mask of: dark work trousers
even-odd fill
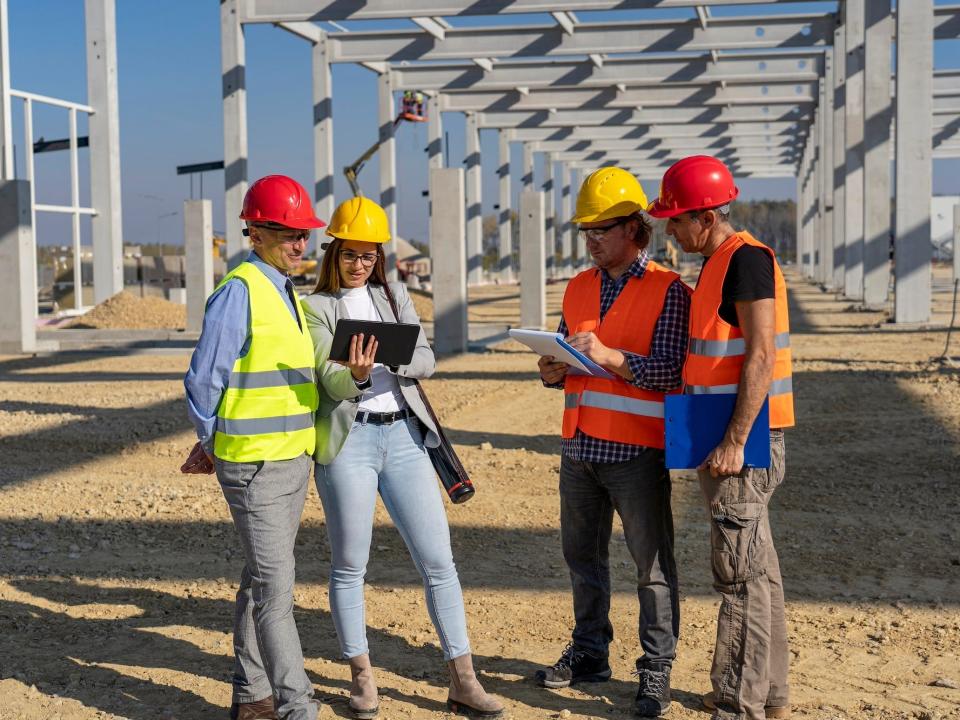
[[[646,449],[637,459],[616,463],[580,462],[563,455],[560,470],[561,530],[563,553],[571,575],[575,622],[573,640],[576,645],[592,653],[606,657],[614,633],[609,618],[611,590],[609,563],[609,547],[614,510],[620,515],[628,548],[637,568],[637,591],[640,605],[639,628],[640,644],[647,660],[671,664],[674,658],[679,631],[679,600],[670,497],[671,487],[662,450]]]
[[[711,682],[718,707],[713,717],[722,720],[764,720],[764,706],[786,706],[789,702],[788,675],[789,655],[782,580],[768,515],[768,505],[775,490],[783,482],[785,465],[783,431],[770,432],[771,468],[744,469],[739,475],[714,478],[705,469],[698,472],[711,523],[711,560],[714,584],[722,599],[718,617],[716,644],[711,672]]]

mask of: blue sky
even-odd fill
[[[219,40],[219,3],[214,0],[117,0],[122,193],[125,243],[182,242],[182,203],[190,194],[189,179],[175,175],[176,165],[223,159]],[[292,175],[309,187],[312,182],[312,106],[309,44],[275,27],[257,25],[246,29],[250,179],[276,171]],[[12,88],[85,103],[86,99],[83,5],[79,0],[9,0]],[[334,156],[337,169],[352,161],[375,139],[377,130],[376,76],[365,68],[338,64],[333,71]],[[426,127],[404,123],[398,130],[398,232],[402,236],[425,240],[427,228],[427,203],[420,193],[427,188]],[[68,152],[37,155],[37,202],[67,202],[69,197]],[[490,214],[497,199],[496,177],[497,140],[495,131],[482,131],[484,214]],[[60,138],[68,136],[66,111],[39,107],[34,115],[34,137]],[[744,199],[794,197],[794,180],[742,180]],[[36,226],[40,244],[69,243],[69,219],[40,213]],[[960,194],[960,162],[935,161],[934,193]],[[715,9],[714,14],[823,11],[830,3],[795,3],[777,6],[745,6]],[[449,134],[449,165],[455,167],[463,161],[463,116],[447,112],[443,127]],[[211,172],[204,177],[204,195],[214,200],[214,228],[223,231],[223,172]],[[960,41],[940,41],[935,48],[935,68],[960,68]],[[13,101],[14,134],[21,177],[23,173],[22,103]],[[360,180],[365,193],[378,198],[378,167],[375,159],[364,170]],[[81,203],[89,203],[87,154],[82,150],[80,171]],[[643,17],[689,17],[692,9],[645,11]],[[408,21],[389,23],[345,23],[352,29],[406,26]],[[350,193],[338,171],[334,188],[338,201]],[[499,19],[511,23],[542,21],[539,17],[511,15]],[[453,19],[454,25],[489,23],[491,19]],[[599,13],[578,13],[580,21],[600,20]],[[648,194],[656,193],[656,181],[643,181]],[[520,167],[519,146],[514,146],[513,164]],[[90,233],[86,219],[82,228],[86,243]],[[617,17],[636,17],[636,13],[621,11]],[[81,119],[80,134],[86,134],[86,121]]]

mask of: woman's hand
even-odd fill
[[[351,337],[349,358],[345,365],[349,368],[354,379],[358,382],[364,382],[369,376],[374,364],[374,360],[378,346],[378,342],[374,336],[370,335],[365,350],[363,345],[365,336],[361,333]]]

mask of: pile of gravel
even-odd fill
[[[155,297],[142,298],[127,291],[121,291],[93,308],[64,327],[73,328],[108,329],[184,329],[186,324],[186,306]]]

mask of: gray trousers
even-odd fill
[[[315,720],[319,708],[313,701],[313,688],[305,672],[302,651],[293,613],[293,589],[295,578],[294,546],[305,499],[313,459],[304,454],[292,460],[239,463],[216,460],[216,473],[237,529],[245,560],[236,601],[234,637],[233,703],[247,703],[273,696],[279,717],[289,720]]]
[[[708,471],[700,470],[698,475],[710,517],[711,533],[711,562],[715,589],[721,594],[716,643],[711,673],[711,681],[718,708],[713,715],[716,720],[765,720],[764,706],[786,706],[789,702],[788,676],[789,656],[782,580],[768,515],[768,503],[785,476],[783,431],[771,431],[771,465],[769,469],[744,469],[739,475],[713,478]]]

